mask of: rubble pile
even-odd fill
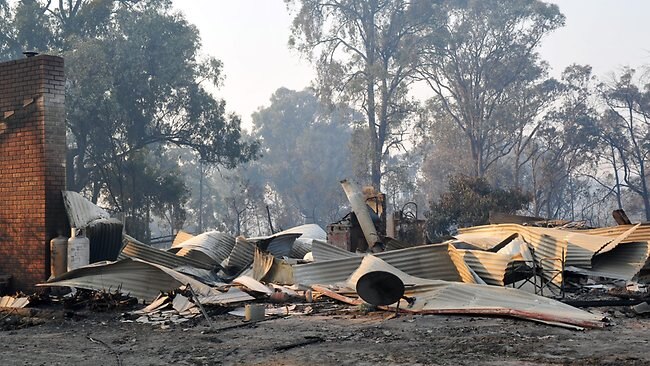
[[[646,282],[650,249],[650,225],[625,223],[611,228],[585,228],[585,224],[559,221],[532,221],[514,216],[501,219],[501,223],[460,229],[457,235],[444,243],[414,245],[381,234],[376,229],[364,237],[369,239],[366,250],[353,252],[329,242],[325,230],[314,224],[303,225],[267,236],[253,237],[237,237],[214,231],[194,235],[180,231],[169,250],[157,249],[124,234],[119,253],[114,261],[102,261],[69,271],[38,286],[84,289],[66,300],[70,306],[88,303],[93,309],[102,311],[138,303],[141,308],[125,313],[123,321],[167,326],[205,320],[211,325],[210,315],[227,313],[252,320],[274,316],[306,315],[320,311],[315,302],[330,299],[352,307],[366,306],[396,313],[433,314],[464,314],[514,317],[574,329],[605,327],[605,314],[579,308],[602,305],[606,296],[615,297],[607,304],[632,306],[629,313],[642,314],[649,312]],[[358,217],[365,216],[362,194],[343,182]],[[374,222],[366,216],[360,229],[366,230]],[[74,216],[77,221],[89,221],[77,212]],[[12,300],[20,306],[25,300]]]

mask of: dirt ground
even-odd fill
[[[120,311],[96,313],[86,310],[65,316],[62,310],[47,310],[31,317],[8,316],[0,314],[0,365],[300,365],[645,365],[650,364],[650,317],[629,317],[622,311],[612,312],[612,324],[602,330],[575,331],[516,319],[434,315],[420,316],[405,315],[386,320],[388,314],[383,312],[360,314],[355,308],[333,305],[339,309],[330,312],[316,311],[312,315],[278,318],[236,328],[231,326],[243,324],[241,318],[225,314],[212,316],[213,328],[222,330],[210,331],[205,320],[166,327],[135,323],[123,323]],[[289,348],[300,342],[310,344]]]

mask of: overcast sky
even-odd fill
[[[203,41],[203,53],[217,57],[224,62],[225,84],[216,94],[225,99],[229,110],[241,115],[245,125],[249,127],[251,119],[250,115],[261,106],[267,106],[271,95],[276,89],[283,86],[298,90],[308,86],[315,73],[309,63],[296,52],[286,47],[290,32],[291,19],[283,0],[174,0],[175,7],[183,12],[189,21],[198,27]],[[647,25],[647,18],[650,13],[650,1],[642,0],[553,0],[566,17],[566,25],[546,38],[540,50],[542,57],[550,63],[554,76],[558,76],[562,69],[572,63],[591,64],[599,77],[605,78],[625,65],[636,67],[650,62],[650,29]]]

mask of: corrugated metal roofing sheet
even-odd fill
[[[607,227],[592,229],[585,229],[581,230],[577,229],[564,229],[562,230],[579,232],[587,234],[614,237],[619,236],[636,225],[618,225],[620,226]],[[650,223],[642,223],[626,238],[621,242],[637,242],[650,241]]]
[[[595,256],[592,261],[593,264],[591,269],[585,269],[573,267],[567,268],[567,271],[579,273],[592,276],[603,277],[628,281],[633,280],[644,266],[648,259],[650,247],[648,242],[639,242],[635,243],[623,243],[612,250]]]
[[[510,258],[501,254],[478,250],[457,250],[461,253],[466,264],[471,268],[489,285],[504,286],[504,280],[507,267],[510,262]]]
[[[235,272],[240,271],[250,266],[253,261],[256,246],[248,241],[242,237],[237,237],[235,244],[229,256],[222,262],[222,267],[234,270]]]
[[[85,235],[89,239],[90,245],[90,263],[109,260],[114,261],[118,256],[122,247],[123,225],[119,220],[113,219],[100,219],[92,222],[87,226]]]
[[[438,279],[453,281],[464,281],[473,283],[474,280],[469,269],[456,249],[449,244],[433,244],[428,245],[380,253],[374,255],[407,273],[425,278]],[[334,284],[345,280],[361,263],[362,257],[356,256],[347,258],[329,261],[317,262],[293,266],[295,282],[303,285],[318,284]]]
[[[146,301],[152,301],[159,295],[161,291],[166,292],[176,289],[183,285],[190,284],[197,293],[203,296],[210,296],[219,295],[219,292],[190,277],[160,265],[136,259],[127,258],[116,262],[99,263],[86,266],[70,271],[39,286],[66,286],[97,290],[115,291],[119,288],[121,292]]]
[[[275,234],[275,235],[288,234],[293,234],[297,233],[301,234],[300,238],[306,238],[322,240],[326,240],[326,233],[319,225],[315,224],[306,224],[298,226],[283,231]]]
[[[525,241],[533,247],[535,259],[541,266],[544,271],[544,277],[559,285],[562,281],[561,273],[563,265],[559,259],[565,256],[565,265],[589,269],[592,265],[592,259],[597,253],[611,250],[634,233],[634,228],[629,226],[617,236],[607,236],[593,235],[579,232],[556,229],[525,226],[514,224],[501,224],[499,225],[489,225],[460,229],[461,234],[471,233],[478,235],[484,234],[490,236],[503,235],[509,233],[517,233]]]
[[[235,244],[235,238],[227,234],[215,231],[210,231],[190,238],[170,249],[170,253],[175,251],[176,255],[194,259],[208,264],[214,266],[219,266],[230,254]]]
[[[180,230],[175,237],[171,247],[173,248],[176,247],[185,241],[190,239],[195,236],[191,234],[184,231]]]
[[[416,285],[406,289],[405,295],[416,298],[414,304],[410,306],[405,300],[401,300],[400,309],[407,312],[439,314],[437,313],[478,314],[505,315],[564,326],[593,327],[603,327],[602,317],[570,306],[551,299],[524,292],[516,289],[436,280],[428,280],[412,276],[373,256],[366,256],[361,265],[350,277],[347,282],[347,286],[351,289],[355,289],[357,280],[364,274],[373,271],[385,271],[395,274],[406,284],[412,284]]]
[[[297,238],[294,242],[290,252],[289,257],[292,258],[303,259],[306,254],[312,251],[313,241],[317,239],[301,238]]]
[[[346,258],[354,257],[358,257],[359,255],[329,244],[324,241],[318,240],[314,240],[312,244],[312,252],[314,261],[318,262]]]
[[[204,269],[212,270],[214,267],[193,259],[175,255],[165,251],[157,249],[142,243],[127,235],[124,235],[124,246],[118,258],[118,259],[135,258],[148,262],[164,266],[168,268],[173,268],[187,266],[191,266]]]
[[[69,223],[72,228],[76,228],[85,229],[85,234],[90,242],[90,263],[101,261],[116,259],[122,246],[122,236],[123,226],[120,220],[110,217],[109,213],[94,204],[76,192],[72,191],[62,191],[63,198]]]
[[[78,193],[73,191],[62,191],[63,198],[70,225],[72,228],[84,228],[93,221],[103,219],[110,219],[110,215],[106,210],[102,209],[88,200]]]

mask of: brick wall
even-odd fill
[[[38,56],[0,63],[0,274],[13,275],[12,288],[27,291],[35,290],[33,285],[47,279],[49,275],[49,240],[56,236],[58,228],[65,230],[67,223],[61,193],[65,186],[65,149],[64,64],[62,58],[46,55]]]

